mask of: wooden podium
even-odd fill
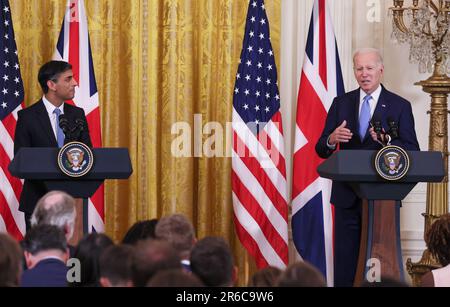
[[[100,148],[92,149],[94,160],[94,164],[90,172],[85,176],[78,178],[72,178],[66,175],[59,169],[57,161],[58,148],[34,148],[21,148],[15,156],[9,166],[9,170],[12,175],[21,179],[38,180],[42,180],[49,191],[56,190],[64,191],[71,195],[77,199],[76,204],[77,216],[74,235],[71,244],[75,243],[85,234],[91,231],[88,227],[88,198],[92,196],[103,183],[105,179],[128,179],[132,172],[131,160],[130,159],[128,149],[124,148]]]
[[[422,152],[416,151],[408,152],[410,159],[410,168],[406,176],[398,181],[387,181],[377,174],[374,166],[374,162],[377,151],[355,150],[343,150],[335,153],[317,168],[321,177],[348,183],[359,197],[363,200],[362,229],[357,274],[355,278],[355,285],[359,285],[366,277],[369,270],[368,261],[375,259],[381,263],[381,276],[388,276],[404,281],[404,275],[400,235],[400,212],[401,202],[419,182],[441,182],[445,175],[442,152]]]

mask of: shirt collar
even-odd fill
[[[382,88],[381,83],[376,90],[371,94],[370,95],[375,102],[378,102],[379,98],[381,94]],[[368,94],[361,89],[360,90],[360,101],[362,101]]]
[[[55,106],[46,99],[45,94],[42,98],[42,100],[46,109],[48,114],[51,115],[53,115],[53,113],[56,108]],[[61,114],[64,114],[64,102],[59,108],[61,112]]]

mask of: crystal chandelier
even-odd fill
[[[404,7],[404,0],[393,0],[394,6],[389,9],[389,16],[393,21],[392,41],[399,43],[408,43],[410,46],[410,62],[418,64],[420,73],[434,73],[434,75],[441,75],[450,74],[450,0],[441,0],[437,1],[431,0],[412,0],[412,6],[408,7]]]

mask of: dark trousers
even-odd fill
[[[335,230],[334,253],[334,283],[335,287],[352,287],[356,272],[359,253],[359,249],[361,234],[361,221],[362,209],[361,202],[359,199],[352,207],[348,208],[335,207]]]

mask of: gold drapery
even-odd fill
[[[199,238],[209,235],[223,236],[229,242],[240,270],[240,285],[253,269],[235,233],[232,212],[230,176],[231,162],[229,158],[174,158],[171,153],[172,141],[178,136],[171,133],[172,125],[177,122],[188,122],[194,133],[194,114],[201,115],[203,125],[209,122],[219,122],[224,129],[231,118],[234,82],[243,39],[248,0],[87,0],[85,4],[87,13],[101,112],[103,143],[105,147],[127,147],[130,152],[134,173],[128,181],[110,181],[106,183],[105,203],[106,211],[106,233],[119,242],[127,230],[137,220],[156,218],[176,212],[185,214],[192,220]],[[15,0],[10,2],[23,79],[26,93],[25,100],[27,106],[40,98],[41,92],[37,82],[37,73],[40,65],[52,58],[65,10],[67,0]],[[271,37],[275,53],[279,54],[281,0],[267,0],[266,5],[271,27]],[[212,136],[204,133],[203,141]]]

